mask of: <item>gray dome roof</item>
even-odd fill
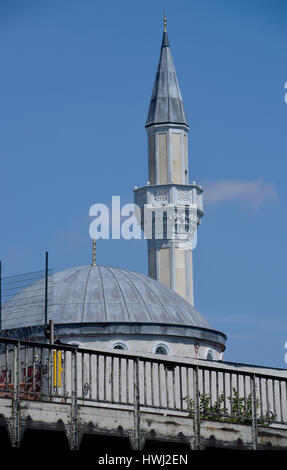
[[[49,302],[48,318],[54,320],[54,324],[95,323],[140,323],[178,325],[210,329],[209,325],[196,309],[175,292],[161,283],[142,274],[118,268],[98,266],[85,266],[68,269],[49,276],[49,285],[52,286],[53,295]],[[6,303],[2,309],[2,329],[10,329],[41,325],[44,323],[44,306],[43,281],[39,281],[24,289]]]

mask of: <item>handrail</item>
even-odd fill
[[[77,447],[78,406],[89,402],[97,406],[108,405],[127,406],[134,410],[134,438],[136,445],[140,446],[140,420],[143,410],[148,409],[160,414],[175,412],[194,421],[194,447],[200,449],[200,432],[201,420],[207,420],[252,425],[252,440],[254,448],[257,448],[258,426],[287,425],[287,373],[276,375],[265,371],[251,370],[252,366],[247,370],[223,363],[184,358],[176,358],[147,354],[133,354],[126,351],[91,350],[70,345],[54,344],[4,338],[0,338],[0,398],[12,399],[14,425],[17,429],[19,419],[18,412],[21,400],[37,400],[45,402],[59,401],[69,404],[71,411],[71,433],[74,437],[73,446]]]
[[[110,351],[103,349],[92,349],[84,348],[72,345],[58,344],[54,344],[25,340],[19,340],[0,337],[0,343],[24,346],[42,348],[50,350],[70,351],[71,352],[76,350],[78,354],[84,354],[99,355],[109,357],[117,357],[115,358],[127,357],[132,360],[142,360],[151,363],[163,364],[173,366],[181,366],[198,367],[207,371],[227,372],[232,370],[232,373],[248,377],[254,377],[254,371],[242,370],[242,367],[252,367],[256,368],[256,377],[272,379],[273,378],[278,380],[278,376],[276,374],[261,372],[254,366],[246,364],[229,363],[214,362],[214,365],[206,364],[205,360],[189,358],[178,358],[155,355],[151,355],[144,353],[136,354],[121,350],[116,352],[115,350]],[[277,369],[286,373],[286,377],[279,377],[283,381],[287,380],[287,369]],[[233,369],[233,367],[237,367],[240,366],[240,370]],[[229,364],[234,366],[232,367],[228,367]]]

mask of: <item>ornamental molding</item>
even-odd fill
[[[178,201],[183,202],[189,202],[190,200],[190,191],[188,190],[180,190],[182,189],[178,190],[178,195],[177,197]]]
[[[156,190],[154,196],[155,201],[166,202],[168,202],[168,191],[163,189],[159,190]]]

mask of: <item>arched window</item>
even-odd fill
[[[113,349],[122,350],[128,350],[128,349],[127,345],[123,342],[118,341],[118,342],[113,343],[112,346]]]
[[[160,343],[156,345],[155,345],[153,349],[153,352],[156,354],[166,355],[170,355],[170,351],[167,345],[163,344],[164,343]]]
[[[210,361],[214,360],[213,352],[210,350],[208,350],[207,356],[207,360],[212,360]]]

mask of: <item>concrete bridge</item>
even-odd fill
[[[49,431],[63,437],[71,450],[79,449],[88,436],[97,439],[110,438],[110,449],[114,441],[125,438],[129,441],[131,449],[140,450],[152,442],[154,447],[173,444],[186,449],[287,449],[287,371],[220,362],[172,358],[152,355],[136,355],[123,351],[112,351],[80,349],[75,347],[4,339],[0,337],[0,432],[1,437],[7,431],[10,443],[2,437],[2,448],[10,445],[15,448],[23,446],[29,432]]]

